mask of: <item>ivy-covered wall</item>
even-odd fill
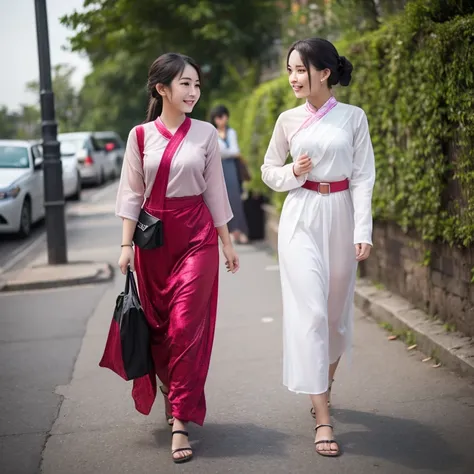
[[[417,307],[444,321],[451,330],[458,329],[474,337],[474,3],[449,0],[413,0],[407,4],[404,12],[377,30],[350,41],[346,39],[336,44],[340,54],[346,55],[354,65],[353,81],[348,88],[336,87],[334,92],[338,100],[362,107],[367,113],[376,157],[377,177],[373,200],[374,220],[374,253],[361,267],[361,274],[406,297]],[[263,84],[232,107],[232,125],[237,128],[243,153],[249,162],[254,175],[249,187],[268,195],[278,211],[286,194],[270,192],[262,182],[260,169],[277,117],[282,111],[299,105],[284,74],[279,78]],[[279,216],[269,211],[267,225],[269,243],[275,244],[275,232]]]
[[[433,0],[410,2],[402,15],[377,30],[351,42],[343,41],[337,44],[340,53],[346,55],[354,64],[353,82],[348,88],[336,87],[335,94],[339,100],[362,107],[368,115],[377,164],[377,177],[373,203],[375,219],[395,222],[405,231],[413,229],[426,241],[443,241],[450,245],[470,246],[474,240],[474,14],[450,18],[449,10],[437,9],[430,4],[447,3]],[[277,116],[284,110],[299,104],[288,84],[287,77],[283,76],[261,85],[249,96],[232,107],[233,125],[237,128],[243,153],[247,158],[253,171],[252,189],[270,193],[260,179],[260,168]],[[272,196],[273,203],[279,208],[285,196],[279,193]]]

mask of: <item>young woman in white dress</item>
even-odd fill
[[[288,52],[287,64],[290,84],[297,98],[307,99],[305,104],[283,112],[278,118],[262,167],[262,179],[273,190],[282,192],[289,191],[282,210],[279,228],[278,245],[284,316],[284,356],[283,381],[290,391],[310,395],[316,424],[315,448],[317,453],[327,457],[341,455],[340,447],[334,439],[329,410],[329,391],[340,357],[351,344],[352,334],[353,300],[357,263],[368,258],[372,244],[372,225],[371,202],[375,176],[374,156],[365,113],[361,108],[337,102],[332,92],[332,85],[348,86],[351,79],[352,65],[347,59],[341,56],[330,42],[318,37],[295,42]],[[293,161],[285,165],[289,152]]]

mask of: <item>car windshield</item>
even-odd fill
[[[0,168],[29,168],[29,161],[28,148],[19,146],[0,146]]]
[[[60,140],[60,152],[62,157],[68,157],[73,156],[80,150],[84,148],[84,140],[82,139],[77,139],[73,140]]]

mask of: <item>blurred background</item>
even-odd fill
[[[52,80],[60,147],[69,265],[46,265],[45,204],[35,0],[0,1],[0,447],[1,472],[19,474],[43,473],[133,472],[139,455],[146,459],[141,472],[155,472],[168,457],[169,432],[156,430],[155,423],[133,415],[127,387],[97,367],[117,295],[123,288],[122,274],[116,271],[122,225],[113,212],[127,136],[131,128],[144,121],[148,102],[146,87],[148,67],[161,53],[173,51],[190,55],[201,65],[204,76],[201,99],[191,116],[206,121],[215,105],[226,106],[249,174],[238,182],[251,245],[238,247],[243,269],[234,277],[222,279],[220,323],[210,389],[214,417],[203,437],[195,473],[226,472],[315,472],[311,444],[300,444],[304,422],[309,436],[309,406],[277,388],[280,383],[280,285],[275,254],[280,210],[286,193],[272,193],[261,181],[260,169],[278,114],[300,104],[289,86],[285,63],[287,49],[296,39],[317,36],[329,39],[355,66],[350,87],[334,87],[336,99],[363,108],[367,114],[376,158],[377,177],[373,199],[374,245],[370,259],[360,264],[356,292],[356,366],[336,388],[337,430],[349,455],[342,458],[339,472],[419,473],[426,472],[472,473],[472,453],[474,342],[474,0],[47,0]],[[60,175],[50,188],[60,192]],[[373,317],[388,334],[370,322]]]

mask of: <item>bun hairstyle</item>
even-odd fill
[[[330,69],[331,73],[328,79],[328,84],[329,88],[335,85],[339,84],[343,86],[348,86],[351,80],[353,67],[349,60],[343,56],[339,56],[338,52],[332,43],[322,38],[311,38],[297,41],[290,47],[287,58],[287,63],[292,52],[296,50],[300,55],[304,65],[308,72],[310,85],[311,85],[310,64],[317,70],[321,71],[325,69]]]
[[[155,121],[161,113],[163,105],[163,99],[157,91],[155,86],[159,83],[169,87],[175,77],[182,74],[187,64],[191,65],[197,72],[199,80],[201,80],[201,71],[199,66],[191,57],[176,53],[166,53],[157,58],[152,64],[148,73],[147,89],[149,97],[149,103],[147,113],[146,122]]]

